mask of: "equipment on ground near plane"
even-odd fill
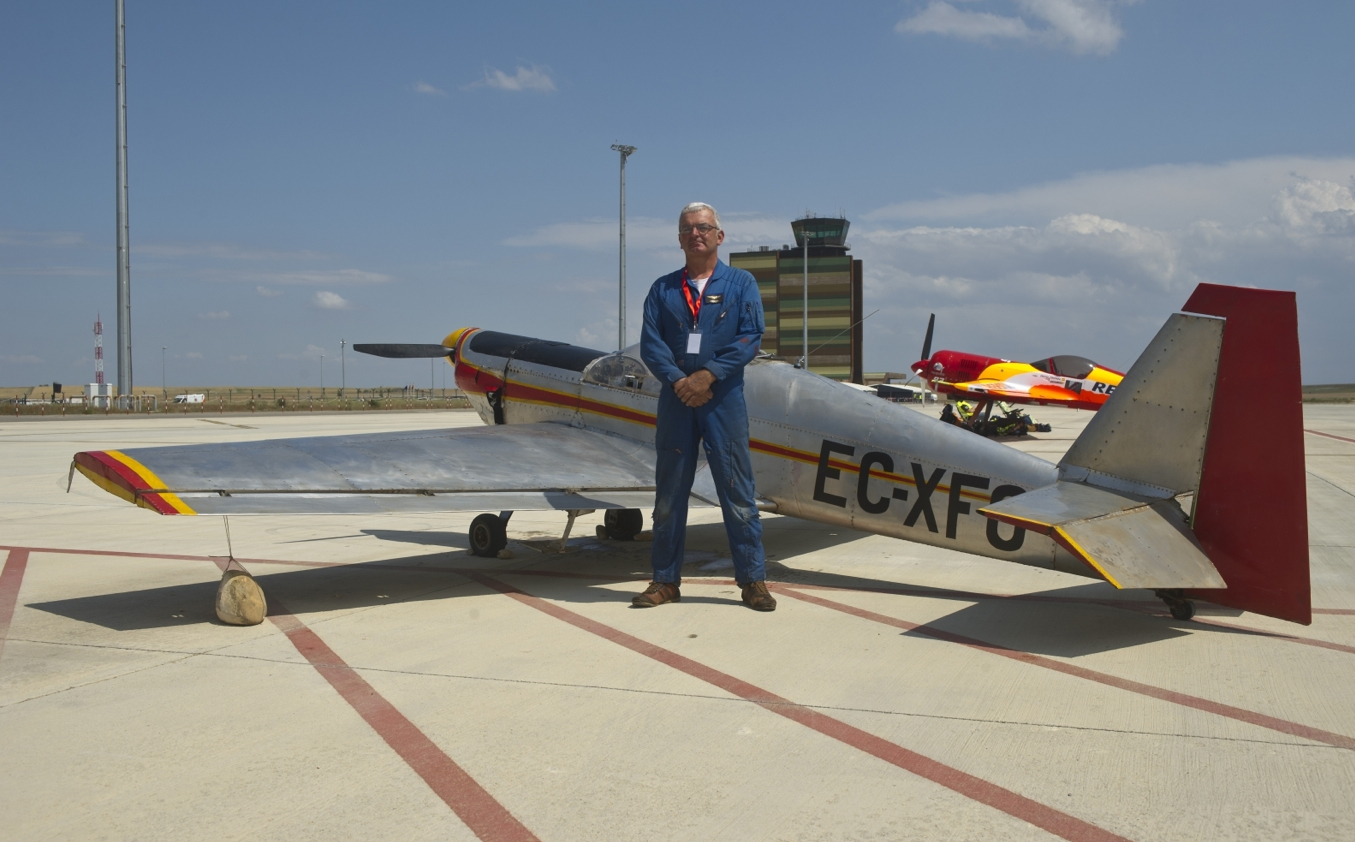
[[[910,369],[937,392],[986,403],[993,400],[1094,410],[1099,410],[1120,385],[1125,375],[1079,356],[1061,355],[1025,363],[947,350],[931,352],[935,315],[931,314],[920,359]]]
[[[948,403],[942,409],[940,420],[987,437],[1000,437],[1023,436],[1030,432],[1052,432],[1051,425],[1034,421],[1024,410],[1001,401],[995,403],[1000,415],[992,416],[991,411],[995,404],[989,402],[977,407],[967,401],[958,401],[953,405]]]
[[[1297,325],[1294,293],[1200,285],[1182,312],[1172,315],[1057,466],[783,362],[760,359],[747,366],[745,385],[760,509],[1107,581],[1119,588],[1152,588],[1179,620],[1191,617],[1194,597],[1306,624],[1311,620]],[[73,466],[105,490],[161,514],[481,512],[470,527],[473,553],[490,557],[502,549],[513,510],[563,510],[570,518],[603,508],[609,536],[630,538],[643,526],[640,510],[654,505],[654,423],[660,384],[631,348],[614,353],[465,327],[438,345],[356,345],[356,350],[394,357],[447,357],[485,427],[76,453]],[[700,467],[692,490],[693,505],[719,505],[708,466]],[[1257,381],[1277,384],[1278,400],[1250,401]],[[1255,429],[1266,430],[1267,448],[1254,447]]]

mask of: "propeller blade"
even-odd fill
[[[933,312],[930,316],[928,325],[925,336],[921,357],[922,360],[929,360],[931,356],[931,350],[935,317]]]
[[[451,356],[453,349],[437,344],[406,344],[385,343],[381,344],[353,344],[353,349],[358,352],[386,358],[434,358]]]

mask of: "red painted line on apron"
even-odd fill
[[[882,624],[921,634],[939,640],[957,644],[1071,676],[1291,735],[1355,751],[1355,738],[1323,730],[1260,713],[1068,664],[1054,659],[1009,648],[945,631],[927,625],[914,623],[801,592],[794,587],[778,585],[776,591],[812,604]]]
[[[17,603],[18,597],[30,554],[26,548],[9,548],[3,570],[0,570],[0,657],[2,657],[6,638]]]
[[[1340,436],[1319,431],[1305,428],[1305,432],[1320,436],[1351,443],[1355,443],[1355,439]]]
[[[1300,637],[1256,630],[1242,625],[1216,620],[1202,618],[1197,614],[1193,621],[1200,624],[1241,631],[1278,640],[1353,654],[1355,654],[1355,646],[1330,642],[1314,638]]]
[[[822,713],[802,706],[750,683],[524,592],[489,576],[469,574],[476,581],[527,606],[689,675],[918,776],[1073,842],[1126,840],[1112,832],[910,750]]]
[[[538,837],[525,827],[498,801],[352,668],[302,620],[290,613],[275,599],[269,597],[270,609],[268,618],[339,694],[454,812],[478,838],[487,842],[539,842]],[[229,559],[212,557],[217,566],[225,570]]]

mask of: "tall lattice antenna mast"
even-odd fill
[[[101,318],[101,314],[97,314],[94,326],[95,344],[94,356],[95,366],[95,383],[100,385],[104,384],[103,334]]]

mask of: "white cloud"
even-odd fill
[[[45,362],[40,358],[30,354],[24,354],[22,355],[0,355],[0,361],[15,364],[39,364]]]
[[[485,87],[508,91],[523,91],[554,92],[556,87],[551,77],[549,68],[534,65],[530,68],[518,66],[514,74],[510,75],[493,68],[486,67],[483,78],[464,86],[468,88]]]
[[[190,352],[183,354],[184,358],[195,360],[200,360],[204,359],[204,354],[200,352]]]
[[[209,320],[224,320],[230,318],[230,312],[223,310],[224,311],[207,312],[198,314],[198,319]]]
[[[248,355],[228,355],[228,360],[232,362],[244,362],[248,360]]]
[[[1308,178],[1295,183],[1279,193],[1272,204],[1272,219],[1287,228],[1296,236],[1311,235],[1347,235],[1355,233],[1355,196],[1350,188],[1330,181]]]
[[[1354,378],[1348,362],[1355,346],[1344,324],[1355,303],[1355,201],[1355,161],[1311,161],[1306,169],[1347,174],[1339,180],[1275,172],[1278,162],[1262,160],[1208,168],[1152,168],[1147,181],[1162,186],[1153,205],[1150,189],[1139,192],[1145,171],[1104,173],[1002,195],[939,200],[931,207],[956,225],[865,223],[854,234],[854,253],[865,261],[867,303],[886,312],[867,323],[867,349],[892,348],[891,360],[866,363],[895,370],[915,359],[927,313],[938,312],[938,346],[1016,358],[1075,352],[1117,367],[1131,364],[1145,340],[1200,282],[1298,291],[1306,382],[1348,382]],[[1041,224],[992,224],[986,221],[996,207],[1002,215],[1031,216],[1040,211],[1056,211]],[[921,223],[929,203],[919,202],[868,215],[875,221],[903,215]],[[1221,172],[1250,180],[1224,185],[1210,198]],[[1133,220],[1103,210],[1119,203]],[[1182,196],[1194,217],[1189,218],[1178,204]]]
[[[256,288],[257,294],[262,297],[278,297],[283,295],[282,291],[272,289],[259,284]]]
[[[865,222],[935,222],[939,221],[1040,224],[1067,213],[1091,213],[1151,227],[1181,227],[1205,218],[1233,226],[1252,224],[1266,215],[1272,198],[1301,177],[1345,184],[1355,175],[1355,157],[1322,159],[1294,157],[1275,157],[1242,160],[1218,164],[1156,165],[1137,169],[1083,173],[1064,180],[1027,186],[1006,193],[961,195],[897,202],[864,215]]]
[[[615,318],[605,318],[578,329],[572,343],[583,347],[599,349],[612,349],[616,340],[617,332],[617,322]]]
[[[268,288],[265,284],[284,285],[302,285],[351,286],[389,283],[395,280],[393,276],[354,269],[337,270],[310,270],[267,272],[234,272],[214,270],[205,270],[202,275],[211,280],[225,282],[255,282],[257,293],[268,298],[279,294]]]
[[[25,231],[9,229],[0,229],[0,245],[33,246],[68,246],[85,244],[84,235],[78,232],[60,231]]]
[[[420,81],[413,86],[413,90],[418,93],[437,96],[446,96],[445,91],[423,81]]]
[[[106,276],[110,271],[106,269],[90,269],[82,267],[60,266],[50,266],[46,267],[0,267],[0,275],[24,276],[63,277],[83,277]]]
[[[1015,6],[1016,15],[962,10],[946,0],[933,0],[922,11],[897,23],[896,31],[907,34],[934,34],[983,43],[1006,39],[1070,51],[1075,54],[1107,55],[1115,50],[1124,34],[1115,14],[1115,6],[1132,4],[1138,0],[1014,0],[1000,4],[998,8]]]
[[[132,249],[133,254],[161,257],[202,257],[233,260],[308,260],[327,259],[327,255],[309,250],[285,251],[250,248],[231,243],[198,242],[200,243],[163,243],[133,244]]]
[[[337,294],[329,291],[317,291],[313,297],[312,302],[314,306],[321,309],[342,310],[352,309],[352,304],[348,301]]]
[[[506,245],[525,247],[560,247],[596,251],[617,250],[619,243],[619,227],[617,218],[595,218],[583,221],[550,224],[530,233],[507,238],[502,242]],[[726,237],[723,249],[738,250],[764,245],[778,246],[792,237],[788,221],[759,214],[741,213],[722,214],[721,221]],[[627,220],[627,250],[678,251],[676,218],[664,219],[630,216]]]
[[[312,344],[308,344],[305,350],[299,353],[284,353],[278,355],[279,359],[292,360],[306,360],[319,361],[326,353],[326,349]]]

